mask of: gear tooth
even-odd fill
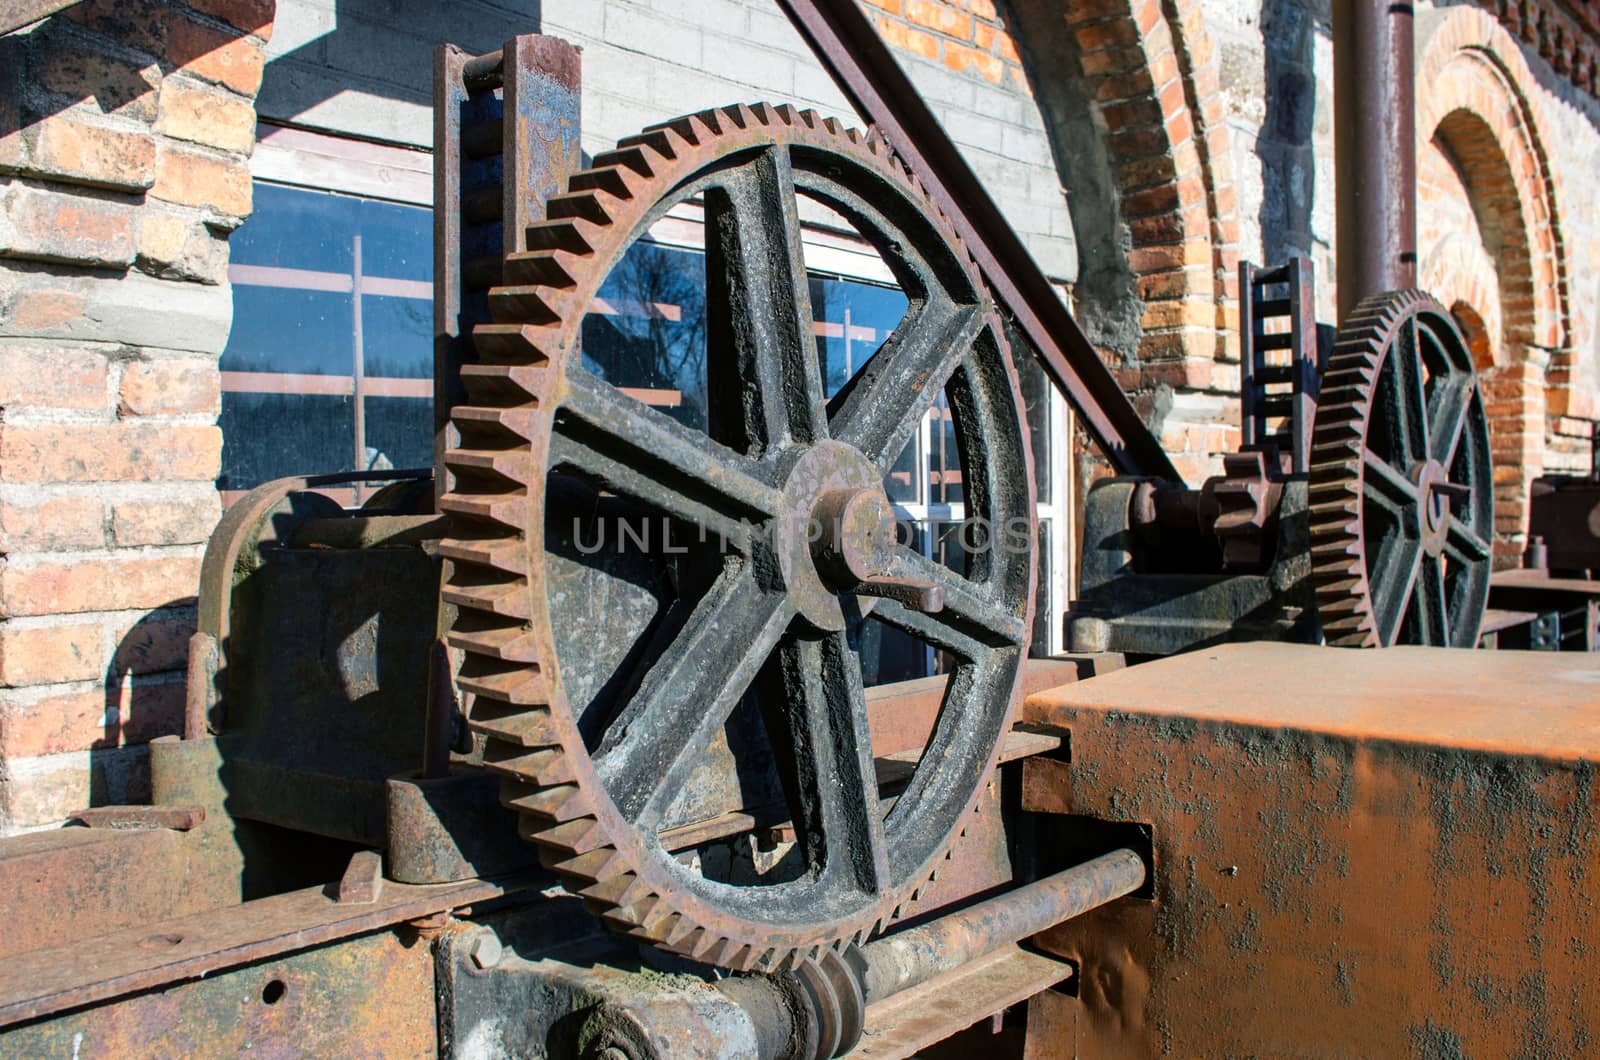
[[[493,319],[498,322],[532,323],[538,325],[552,325],[561,321],[562,315],[548,296],[560,293],[556,289],[541,285],[498,285],[490,289],[488,297],[489,306]]]
[[[538,662],[539,656],[536,640],[528,627],[518,623],[474,629],[462,627],[464,614],[446,638],[451,646],[483,656],[513,662]]]
[[[493,443],[508,444],[531,441],[537,435],[539,425],[543,422],[536,404],[524,406],[503,408],[488,406],[457,406],[451,410],[452,420],[465,437],[473,440],[475,446],[481,438],[485,447],[494,447]]]
[[[648,153],[639,146],[622,147],[617,148],[594,156],[593,161],[594,166],[626,170],[641,180],[648,180],[656,174],[650,162]]]
[[[584,888],[579,894],[585,898],[601,904],[608,910],[617,907],[625,907],[646,897],[652,893],[648,885],[631,871],[625,871]]]
[[[531,709],[525,706],[514,706],[484,697],[474,702],[471,712],[471,725],[474,731],[525,749],[556,747],[561,744],[561,735],[548,710]]]
[[[506,773],[545,786],[577,782],[570,757],[560,748],[545,748],[531,751],[512,745],[491,742],[485,749],[484,764],[500,773]]]
[[[549,362],[548,350],[553,349],[560,340],[559,330],[525,322],[479,324],[473,330],[474,349],[481,359],[499,365],[547,366]]]
[[[593,802],[578,784],[570,783],[541,788],[509,777],[502,781],[501,801],[503,805],[519,813],[531,815],[545,821],[562,822],[593,815]],[[475,714],[482,701],[473,705]]]
[[[653,126],[637,134],[618,140],[617,149],[640,149],[668,159],[676,159],[680,140],[674,139],[665,127]]]
[[[546,400],[551,381],[551,373],[546,365],[467,364],[461,367],[461,379],[470,401],[482,404],[541,404]]]
[[[783,103],[771,108],[776,120],[788,126],[795,126],[802,123],[800,113],[791,104]]]
[[[754,952],[751,946],[730,940],[729,944],[718,964],[723,967],[742,973],[751,971],[754,967]]]
[[[596,883],[615,875],[624,870],[617,852],[613,847],[603,845],[554,863],[549,867],[567,877],[588,884]]]
[[[681,914],[676,914],[668,920],[667,929],[660,938],[665,946],[686,956],[692,956],[691,947],[701,932],[699,926]]]
[[[814,130],[818,128],[822,123],[822,117],[813,109],[807,107],[796,112],[795,117],[798,122],[808,128]]]
[[[603,914],[602,919],[624,933],[633,934],[651,913],[660,900],[659,896],[652,893],[627,905],[620,905]]]
[[[528,251],[562,251],[582,257],[591,257],[595,252],[595,244],[592,237],[596,234],[593,226],[583,224],[571,219],[546,219],[529,225],[525,232]]]
[[[486,699],[521,706],[547,706],[549,702],[548,682],[538,667],[518,666],[506,668],[497,660],[470,658],[464,664],[456,682],[462,690],[475,696],[481,702]]]
[[[518,825],[524,837],[540,845],[563,851],[574,856],[574,860],[580,861],[604,845],[603,831],[596,820],[586,817],[582,817],[555,825],[540,824],[535,819],[523,818]],[[551,867],[564,871],[572,871],[565,867],[571,862],[563,862]]]
[[[524,560],[522,545],[519,540],[510,537],[475,539],[447,537],[441,540],[438,547],[441,555],[457,562],[471,564],[502,575],[521,576],[521,566]]]
[[[503,279],[507,285],[514,286],[542,285],[563,290],[576,287],[581,270],[580,258],[571,252],[546,250],[534,252],[518,252],[507,255],[503,262]]]
[[[723,113],[739,128],[748,128],[751,124],[770,125],[774,122],[774,108],[766,102],[756,102],[749,104],[739,104],[723,109]]]

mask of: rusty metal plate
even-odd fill
[[[242,967],[211,977],[0,1032],[0,1054],[35,1058],[221,1056],[280,1058],[311,1056],[374,1057],[432,1055],[436,1047],[433,959],[429,945],[385,932],[333,944],[279,960]]]
[[[1084,1055],[1127,1054],[1353,1056],[1584,1055],[1594,1048],[1589,1026],[1600,1002],[1590,958],[1599,942],[1600,857],[1600,663],[1591,656],[1401,648],[1367,652],[1260,644],[1230,646],[1161,661],[1035,696],[1025,704],[1025,720],[1070,731],[1074,814],[1150,824],[1154,833],[1155,902],[1121,902],[1038,937],[1038,946],[1081,963],[1080,1047]]]

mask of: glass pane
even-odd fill
[[[584,365],[589,371],[696,430],[706,430],[705,266],[703,256],[698,252],[636,242],[607,278],[582,326]]]
[[[931,444],[927,459],[928,478],[931,504],[963,504],[965,499],[954,419],[945,396],[942,392],[929,414],[932,420]]]
[[[365,449],[368,469],[424,468],[433,465],[433,426],[431,412],[431,398],[369,396],[364,399],[365,415]]]
[[[223,392],[219,422],[223,433],[222,472],[217,482],[221,490],[244,490],[276,478],[299,474],[336,472],[352,470],[353,402],[351,395],[321,395]]]
[[[1025,408],[1025,418],[1030,432],[1038,504],[1051,504],[1052,477],[1050,473],[1051,431],[1050,413],[1052,389],[1038,361],[1014,329],[1008,328]]]
[[[432,211],[425,208],[358,199],[359,205],[358,222],[363,241],[363,271],[366,275],[432,283],[433,270]]]
[[[364,295],[362,299],[363,335],[362,339],[364,374],[369,377],[431,379],[433,374],[432,302],[414,298]],[[425,417],[432,418],[429,409],[423,409]]]
[[[352,296],[348,293],[260,286],[237,282],[233,283],[234,321],[220,365],[222,371],[302,373],[350,376],[353,372]]]
[[[1042,519],[1037,522],[1037,560],[1035,594],[1035,614],[1032,635],[1031,654],[1037,657],[1049,656],[1051,649],[1051,629],[1052,613],[1050,588],[1053,583],[1053,555],[1051,547],[1053,520]]]
[[[258,183],[254,187],[252,217],[229,239],[232,264],[261,265],[350,274],[353,267],[353,238],[357,230],[357,210],[360,199]]]
[[[870,686],[929,676],[928,650],[924,643],[893,627],[870,618],[861,625],[859,646],[864,685]],[[901,543],[919,551],[923,550],[926,531],[923,525],[902,519],[897,526],[897,537]]]

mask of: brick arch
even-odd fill
[[[1544,124],[1536,109],[1536,82],[1512,36],[1487,13],[1467,6],[1453,9],[1428,44],[1419,72],[1418,139],[1446,144],[1508,222],[1501,271],[1503,280],[1511,279],[1531,301],[1525,305],[1508,304],[1505,324],[1512,337],[1560,355],[1569,348],[1571,331],[1566,263],[1559,222],[1558,191],[1545,147]]]
[[[1481,345],[1474,348],[1475,364],[1481,373],[1506,365],[1507,352],[1503,337],[1500,277],[1480,243],[1459,232],[1442,240],[1427,254],[1420,271],[1420,285],[1452,311],[1472,339]]]
[[[1104,152],[1106,194],[1096,207],[1114,213],[1131,283],[1129,302],[1138,316],[1138,331],[1118,346],[1117,376],[1154,420],[1168,419],[1160,393],[1175,390],[1237,391],[1237,273],[1239,233],[1231,156],[1214,49],[1198,0],[1084,0],[1064,5],[1013,0],[1006,5],[1019,28],[1017,39],[1035,50],[1029,65],[1042,105],[1047,98],[1044,82],[1076,67]],[[1170,447],[1187,450],[1174,456],[1188,478],[1202,475],[1216,452],[1237,445],[1236,429],[1219,432],[1210,415],[1205,423],[1156,422]],[[1042,43],[1065,29],[1071,47],[1055,50]]]
[[[1423,282],[1447,301],[1464,303],[1482,323],[1488,344],[1501,343],[1481,380],[1496,463],[1496,555],[1500,565],[1514,564],[1524,541],[1530,484],[1543,467],[1549,383],[1571,378],[1570,321],[1566,265],[1559,225],[1558,188],[1547,157],[1535,81],[1514,39],[1490,16],[1472,7],[1453,8],[1426,47],[1418,74],[1419,189],[1425,208],[1431,191],[1455,202],[1463,190],[1472,215],[1464,221],[1474,232],[1448,232],[1425,252]],[[1456,184],[1448,189],[1428,186],[1429,168]]]

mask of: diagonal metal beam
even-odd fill
[[[854,0],[777,0],[860,115],[873,124],[920,179],[955,226],[1001,303],[1037,352],[1047,374],[1072,405],[1089,432],[1122,474],[1149,476],[1181,482],[1181,477],[1036,263]]]

